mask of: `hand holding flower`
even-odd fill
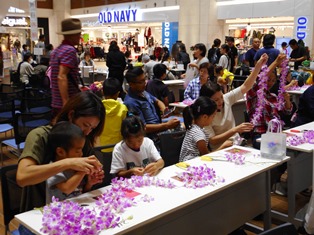
[[[286,59],[286,55],[284,54],[279,54],[277,58],[276,57],[276,62],[277,66],[280,66],[282,62]]]
[[[255,68],[257,66],[261,67],[267,63],[269,57],[268,56],[265,52],[256,63]]]
[[[133,168],[132,169],[132,174],[138,176],[143,176],[145,172],[144,173],[144,168],[140,167],[135,167]]]

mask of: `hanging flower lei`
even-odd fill
[[[267,85],[268,75],[267,75],[269,71],[267,66],[266,65],[261,68],[261,71],[259,75],[259,88],[257,92],[257,100],[255,114],[254,112],[253,117],[251,121],[253,125],[257,125],[263,117],[263,112],[265,104],[265,90],[267,90]]]
[[[259,88],[257,92],[257,100],[255,113],[253,115],[252,121],[251,121],[253,125],[257,125],[263,117],[263,111],[265,107],[265,92],[267,89],[268,74],[269,70],[267,66],[263,66],[259,75]],[[286,78],[289,70],[290,69],[286,66],[288,65],[288,61],[286,58],[281,64],[281,70],[280,83],[277,100],[276,107],[279,111],[283,110],[285,102],[284,97],[285,88],[284,90]]]
[[[289,71],[288,62],[288,61],[286,58],[281,64],[281,69],[280,84],[279,88],[277,101],[276,106],[279,111],[282,111],[284,109],[285,101],[284,97],[286,78]]]

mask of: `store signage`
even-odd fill
[[[297,19],[297,38],[300,40],[304,40],[306,37],[307,22],[308,22],[307,18],[302,16]]]
[[[178,39],[178,22],[163,22],[162,25],[162,45],[166,47],[170,50],[172,46]]]
[[[104,11],[99,13],[98,19],[99,23],[112,23],[127,22],[136,21],[137,11],[137,9],[133,9],[135,10],[126,10],[108,11]]]
[[[29,23],[27,22],[25,17],[5,17],[2,22],[1,25],[4,26],[8,26],[12,27],[17,26],[29,26]]]

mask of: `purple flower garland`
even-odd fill
[[[225,157],[226,157],[228,161],[235,163],[237,165],[241,165],[245,164],[245,156],[239,153],[225,153]]]
[[[290,146],[297,146],[306,143],[314,144],[314,130],[311,130],[304,132],[303,135],[299,136],[295,135],[296,136],[291,136],[287,137],[287,144]]]
[[[251,121],[253,125],[257,125],[263,117],[263,112],[265,104],[265,92],[267,89],[267,85],[268,75],[267,75],[269,71],[267,66],[266,65],[261,68],[261,71],[259,75],[259,88],[257,92],[257,100],[255,114],[254,112],[253,117]]]
[[[277,100],[276,106],[279,111],[283,110],[284,109],[285,101],[284,97],[285,87],[286,80],[288,72],[289,72],[288,61],[287,59],[286,59],[282,61],[281,66],[281,70],[280,83]]]
[[[267,66],[265,66],[267,65],[263,66],[259,75],[259,88],[257,92],[257,99],[256,108],[255,112],[251,121],[253,125],[257,125],[261,120],[263,117],[263,111],[265,107],[265,93],[268,88],[267,89],[268,74],[269,70]],[[288,60],[284,60],[281,64],[281,69],[280,84],[278,93],[278,97],[277,101],[276,106],[279,111],[283,110],[285,102],[284,97],[285,88],[284,90],[286,78],[289,70],[290,69],[286,66],[288,65]]]
[[[70,201],[60,201],[56,198],[52,197],[52,202],[43,208],[42,226],[41,231],[44,233],[52,235],[61,235],[76,234],[80,235],[91,234],[99,234],[102,230],[116,227],[124,223],[126,219],[132,219],[132,216],[124,219],[119,216],[121,214],[128,208],[136,205],[134,198],[125,196],[127,193],[137,188],[148,186],[153,186],[172,189],[177,186],[173,182],[160,179],[156,177],[150,177],[147,175],[142,176],[133,176],[129,179],[121,178],[116,178],[112,180],[111,186],[101,195],[97,199],[96,203],[97,207],[93,209],[87,207],[83,207],[78,203]],[[198,167],[189,167],[186,172],[177,175],[183,180],[185,188],[200,188],[226,181],[222,177],[217,177],[214,170],[205,165]],[[146,194],[139,199],[145,202],[150,202],[154,200],[154,198]]]

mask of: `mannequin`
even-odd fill
[[[148,41],[151,35],[151,28],[149,27],[145,27],[144,36],[146,40],[146,45],[148,45]]]

